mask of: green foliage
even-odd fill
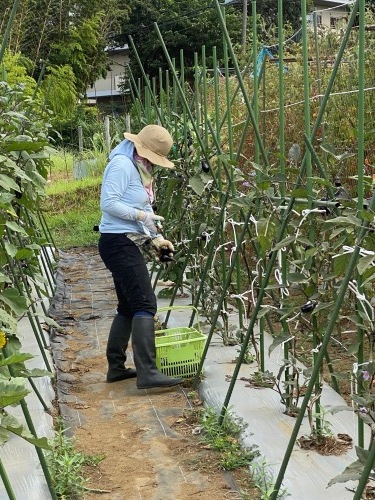
[[[257,3],[257,12],[265,21],[267,26],[277,25],[278,13],[278,4],[277,0],[264,0],[261,2]],[[295,28],[300,28],[301,22],[301,4],[300,0],[294,0],[283,3],[283,18],[285,23],[289,23]],[[308,0],[308,11],[313,7],[313,0]]]
[[[4,444],[9,438],[11,434],[15,434],[33,445],[49,450],[50,446],[46,438],[37,438],[33,435],[12,415],[7,412],[6,407],[16,405],[21,403],[30,391],[26,386],[25,377],[53,376],[52,374],[44,370],[28,370],[25,366],[24,362],[33,358],[33,355],[20,352],[21,344],[15,336],[8,336],[8,338],[0,343],[0,446]],[[0,341],[4,336],[4,332],[1,332]]]
[[[51,443],[52,449],[47,455],[47,459],[51,476],[56,493],[59,498],[80,498],[85,490],[87,490],[86,485],[88,480],[85,478],[84,469],[85,466],[95,467],[106,457],[102,456],[92,456],[80,451],[76,449],[74,439],[66,436],[66,429],[64,429],[61,419],[57,420],[56,433]]]
[[[199,0],[185,0],[174,2],[167,0],[161,0],[156,3],[151,0],[136,0],[132,2],[128,21],[123,25],[123,34],[118,37],[118,41],[122,44],[127,41],[127,35],[132,36],[141,60],[146,72],[150,77],[158,75],[159,68],[167,69],[167,64],[154,30],[153,23],[157,22],[171,58],[180,59],[180,49],[184,51],[187,67],[192,67],[194,62],[194,52],[200,53],[203,44],[206,48],[207,54],[211,54],[213,46],[217,46],[221,56],[222,35],[218,20],[216,11],[211,1],[203,3]],[[241,32],[241,17],[234,9],[228,9],[226,17],[227,26],[234,41],[239,41]],[[132,57],[132,68],[135,75],[139,74],[136,61]]]
[[[20,352],[21,346],[15,335],[18,319],[27,313],[31,305],[28,294],[31,285],[40,292],[40,296],[45,296],[45,282],[40,275],[39,257],[42,245],[47,243],[45,236],[40,234],[35,221],[44,192],[49,156],[48,138],[49,126],[45,124],[45,114],[30,98],[30,87],[19,85],[12,87],[4,82],[0,82],[0,134],[2,138],[0,145],[0,236],[1,240],[0,253],[1,268],[0,273],[0,386],[0,444],[4,443],[11,434],[16,434],[34,445],[48,449],[47,439],[34,437],[12,416],[6,410],[6,406],[21,404],[28,393],[25,382],[25,377],[53,376],[44,370],[28,370],[24,363],[31,355]]]
[[[88,177],[81,180],[64,180],[52,182],[48,188],[48,196],[43,205],[43,209],[47,223],[54,236],[56,247],[64,249],[76,246],[83,246],[96,245],[98,240],[98,233],[93,231],[93,226],[99,224],[101,215],[99,207],[101,176],[96,177]]]
[[[259,490],[261,500],[270,500],[273,496],[275,492],[274,486],[275,482],[274,474],[268,465],[265,458],[253,462],[250,468],[252,479]],[[277,494],[277,498],[281,500],[290,497],[286,489],[282,488]]]
[[[200,422],[202,426],[202,438],[204,442],[209,444],[212,449],[217,450],[220,454],[220,466],[225,470],[232,470],[248,466],[259,453],[254,448],[247,448],[241,445],[240,440],[241,433],[245,427],[242,421],[226,412],[223,420],[221,424],[219,422],[219,417],[213,408],[205,408],[200,417]]]
[[[58,129],[63,126],[68,122],[71,122],[75,114],[77,103],[77,90],[75,84],[76,80],[72,67],[69,65],[62,65],[64,66],[51,67],[43,83],[43,88],[45,95],[46,105],[54,112],[53,123]]]
[[[13,55],[6,49],[2,63],[5,74],[5,81],[11,86],[21,83],[24,87],[24,94],[31,97],[35,91],[36,83],[35,79],[31,76],[33,63],[29,59],[19,52]]]
[[[98,0],[89,1],[85,0],[76,3],[64,2],[57,0],[28,0],[20,3],[12,28],[9,45],[11,53],[20,52],[32,62],[32,70],[37,76],[40,69],[39,65],[44,60],[47,65],[47,73],[51,67],[70,65],[73,71],[78,92],[82,92],[106,70],[106,63],[104,47],[112,44],[111,38],[120,28],[122,22],[126,19],[129,6],[118,0],[109,0],[105,6]],[[13,2],[12,0],[1,0],[0,5],[1,11],[4,15],[0,27],[0,38],[4,33]]]
[[[78,23],[72,26],[67,37],[53,44],[50,59],[52,63],[61,67],[69,65],[74,77],[74,82],[77,87],[77,91],[84,94],[87,88],[92,85],[99,76],[104,76],[106,72],[107,61],[104,50],[106,43],[101,34],[102,22],[105,16],[105,12],[97,12],[88,19],[83,19]]]

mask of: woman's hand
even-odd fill
[[[164,221],[164,217],[156,215],[152,212],[148,212],[140,211],[137,216],[137,220],[141,221],[146,227],[150,231],[154,233],[158,233],[159,230],[155,222],[160,221]]]
[[[157,238],[152,239],[152,243],[156,249],[160,252],[162,248],[167,248],[171,252],[170,253],[172,257],[175,250],[173,244],[168,240],[164,239],[164,237],[160,235],[161,236],[155,237]]]

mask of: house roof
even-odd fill
[[[126,52],[130,49],[129,48],[128,44],[124,44],[123,46],[118,47],[112,46],[108,46],[104,49],[106,53],[111,54],[117,53]]]
[[[331,7],[343,5],[349,5],[355,2],[353,1],[355,0],[343,0],[339,1],[335,0],[314,0],[314,5],[317,6],[331,6]]]

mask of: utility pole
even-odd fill
[[[248,0],[243,0],[243,5],[242,24],[242,53],[245,54],[246,50],[246,42],[247,22],[247,18],[248,4]]]

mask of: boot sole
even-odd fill
[[[173,383],[160,385],[153,385],[141,386],[137,386],[137,389],[145,389],[160,388],[164,388],[173,387],[177,385],[180,385],[183,381],[182,379],[181,381]]]
[[[135,370],[131,368],[129,368],[122,374],[116,377],[108,379],[109,378],[106,379],[107,383],[112,383],[137,377],[137,374]]]

